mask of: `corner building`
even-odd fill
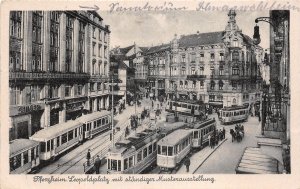
[[[103,54],[109,47],[109,30],[108,26],[103,26],[101,17],[97,13],[89,11],[10,11],[9,65],[10,110],[9,115],[11,119],[10,130],[10,140],[21,138],[27,138],[40,129],[64,122],[68,120],[75,119],[84,113],[88,113],[92,109],[89,102],[90,88],[93,78],[99,72],[93,72],[93,62],[95,58],[93,52],[93,32],[92,28],[97,28],[106,38],[103,43]],[[109,64],[107,57],[97,58],[96,61],[103,62],[103,68],[102,72],[105,79],[108,74],[108,66],[105,72],[105,63]],[[102,95],[103,91],[98,90]]]
[[[262,80],[259,69],[263,59],[263,50],[261,47],[254,45],[252,39],[241,31],[237,25],[235,19],[236,15],[235,11],[230,10],[228,14],[229,19],[224,31],[204,33],[198,33],[189,35],[175,36],[173,40],[168,45],[162,45],[150,48],[146,56],[149,63],[149,72],[148,81],[151,88],[155,95],[165,95],[169,98],[174,98],[175,94],[178,98],[185,99],[200,100],[212,107],[227,107],[237,105],[260,103],[260,84]]]

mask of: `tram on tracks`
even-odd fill
[[[35,169],[39,166],[40,162],[39,156],[40,152],[39,142],[30,140],[28,139],[17,139],[10,142],[9,164],[10,166],[10,174],[25,174],[30,172]]]
[[[226,107],[220,110],[219,118],[221,123],[222,124],[224,125],[227,124],[242,121],[247,121],[249,113],[249,107],[247,106],[235,106],[233,107]]]
[[[108,130],[111,128],[111,117],[109,111],[103,111],[99,112],[93,112],[95,113],[85,115],[76,120],[72,120],[59,124],[45,128],[37,132],[28,139],[35,141],[40,142],[40,160],[45,161],[53,160],[59,155],[65,152],[78,144],[83,142],[87,139],[91,138],[95,135]]]
[[[111,129],[111,112],[107,111],[102,111],[100,112],[95,112],[90,114],[84,115],[79,118],[78,119],[79,122],[83,124],[82,126],[83,132],[83,140],[89,139],[98,134],[104,131]]]
[[[155,130],[147,129],[143,131],[135,134],[136,135],[123,140],[116,143],[114,148],[110,149],[107,155],[107,173],[112,174],[137,174],[142,172],[148,167],[155,162],[156,158],[156,145],[158,138],[158,134]]]
[[[192,148],[195,149],[201,149],[206,145],[210,142],[209,141],[208,136],[212,134],[215,131],[216,127],[216,120],[214,119],[208,119],[203,121],[194,123],[193,126],[193,131],[192,136],[193,134],[192,141]]]
[[[166,107],[166,109],[165,109],[167,112],[179,114],[179,119],[183,121],[189,122],[193,122],[195,117],[197,121],[198,120],[199,120],[205,116],[205,114],[206,110],[205,105],[202,101],[192,100],[184,99],[186,100],[168,100]]]
[[[193,130],[191,129],[180,129],[171,133],[157,142],[157,166],[162,170],[167,171],[172,170],[178,167],[184,158],[185,157],[190,153],[192,146],[192,136]]]

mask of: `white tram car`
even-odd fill
[[[207,120],[199,122],[194,123],[193,126],[193,133],[192,144],[192,148],[202,148],[209,143],[208,138],[208,136],[212,134],[216,128],[216,120],[214,119],[207,119]]]
[[[80,118],[75,120],[71,120],[66,122],[45,128],[37,132],[29,138],[34,141],[38,141],[40,144],[40,160],[45,161],[49,160],[54,159],[59,155],[63,153],[71,148],[87,139],[91,138],[95,135],[101,132],[110,128],[111,122],[111,117],[108,111],[102,111],[100,112],[93,112],[95,113],[85,115]]]
[[[39,142],[34,141],[27,139],[17,139],[10,142],[10,153],[9,157],[10,167],[10,174],[20,174],[24,173],[25,174],[31,171],[37,167],[40,163],[39,154],[40,154],[39,149]]]
[[[191,129],[180,129],[171,133],[165,137],[160,140],[157,144],[157,166],[162,170],[172,170],[177,167],[187,154],[189,154],[191,150],[192,144],[192,134],[193,130]]]
[[[236,106],[234,107],[227,107],[220,110],[220,112],[219,116],[221,124],[227,124],[240,121],[246,121],[248,119],[249,111],[249,107],[247,106]]]
[[[147,129],[139,133],[134,136],[118,142],[116,143],[114,148],[110,149],[107,155],[107,167],[108,173],[115,174],[137,174],[143,171],[152,164],[155,163],[157,151],[156,146],[159,134],[154,130]]]
[[[90,114],[84,115],[79,118],[78,119],[79,122],[82,123],[83,131],[83,140],[89,139],[93,137],[93,136],[102,132],[110,129],[111,127],[111,113],[108,111],[103,111],[99,112],[95,112]]]

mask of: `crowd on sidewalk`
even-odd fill
[[[226,133],[226,131],[224,127],[222,127],[224,128],[219,130],[215,129],[213,133],[208,136],[209,145],[212,149],[213,148],[218,145],[219,141],[223,141],[221,140],[225,139]]]

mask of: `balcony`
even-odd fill
[[[9,75],[9,79],[12,80],[30,80],[28,81],[37,80],[51,80],[49,79],[56,80],[63,80],[68,79],[66,80],[79,79],[89,79],[90,77],[91,76],[87,73],[62,73],[56,72],[58,73],[42,72],[10,72]]]
[[[213,79],[227,80],[229,79],[229,76],[227,75],[211,75],[210,78]]]
[[[202,80],[206,79],[206,75],[187,75],[187,80]]]

